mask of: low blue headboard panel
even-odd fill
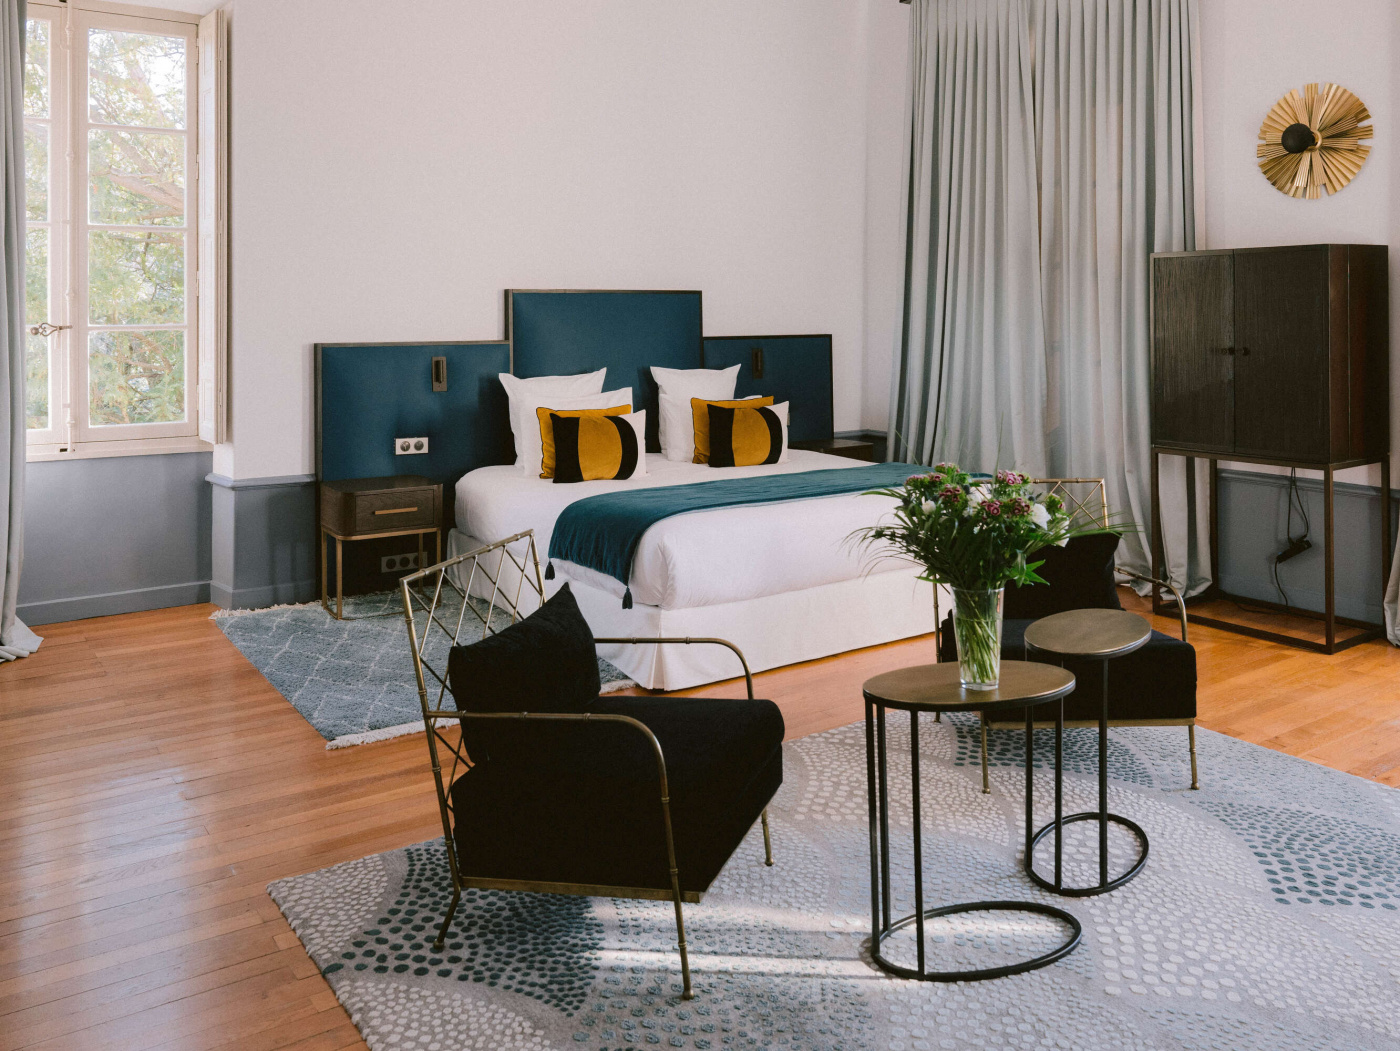
[[[776,403],[789,402],[789,440],[793,442],[829,439],[833,436],[832,336],[828,335],[708,337],[704,339],[704,368],[721,368],[740,364],[736,396],[773,395]],[[755,365],[762,369],[762,376],[755,376]]]
[[[650,366],[690,369],[702,366],[702,312],[700,291],[580,291],[506,290],[506,332],[511,345],[513,374],[522,378],[582,373],[607,367],[606,390],[628,385],[633,388],[634,408],[647,410],[647,450],[658,452],[658,391],[649,371]]]
[[[316,344],[317,477],[322,481],[417,473],[444,483],[444,505],[452,508],[452,491],[458,478],[476,467],[513,462],[505,392],[496,375],[509,370],[509,344],[504,341],[481,342]],[[428,437],[428,454],[396,455],[392,444],[395,437]],[[433,391],[432,358],[446,358],[446,391]]]

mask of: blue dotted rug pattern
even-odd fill
[[[991,794],[982,794],[974,722],[920,722],[925,907],[983,898],[1055,903],[1081,920],[1084,940],[1072,954],[1048,968],[999,980],[949,985],[898,980],[873,966],[869,954],[869,853],[863,724],[787,743],[783,786],[770,809],[776,866],[764,867],[761,831],[753,829],[700,903],[684,907],[696,999],[683,1002],[671,903],[471,890],[464,896],[442,954],[431,943],[451,893],[441,839],[276,882],[268,889],[373,1051],[474,1049],[888,1051],[1060,1048],[1076,1051],[1377,1051],[1400,1046],[1400,791],[1198,729],[1202,790],[1190,792],[1186,730],[1167,726],[1112,730],[1110,807],[1143,825],[1152,842],[1141,876],[1107,896],[1061,899],[1035,886],[1020,869],[1023,799],[1020,731],[992,731]],[[930,922],[928,950],[940,967],[991,966],[1037,955],[1063,937],[1055,922],[1027,914],[982,914]],[[909,734],[904,716],[892,715],[888,726],[894,914],[912,912]],[[1093,808],[1097,789],[1086,741],[1074,743],[1065,786],[1067,812]],[[1067,835],[1065,862],[1072,881],[1097,870],[1096,829],[1087,824]],[[1037,823],[1050,818],[1051,770],[1036,764]],[[913,941],[896,935],[884,951],[907,963]],[[1111,839],[1111,863],[1123,863],[1133,844]]]
[[[399,594],[387,592],[348,598],[344,609],[348,619],[336,620],[317,602],[244,611],[218,611],[212,618],[231,642],[328,742],[343,744],[363,743],[356,737],[399,726],[412,733],[422,729],[422,715]],[[427,656],[444,668],[447,637],[435,629],[428,636]],[[600,677],[605,687],[632,684],[624,672],[599,658]],[[467,643],[481,637],[480,619],[467,612],[460,640]],[[455,623],[460,604],[444,600],[440,615],[447,623]],[[510,622],[498,608],[493,615],[493,628],[499,630]],[[487,603],[473,597],[473,603],[484,616]]]

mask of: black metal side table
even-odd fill
[[[1142,618],[1125,610],[1083,609],[1055,614],[1030,624],[1024,633],[1027,659],[1036,653],[1101,661],[1102,674],[1102,705],[1100,710],[1098,743],[1099,809],[1061,817],[1058,806],[1056,819],[1039,829],[1032,838],[1024,859],[1025,871],[1039,886],[1065,896],[1086,897],[1108,892],[1132,880],[1144,868],[1150,847],[1145,831],[1133,821],[1108,811],[1108,673],[1110,660],[1139,650],[1151,637],[1151,626]],[[1062,825],[1084,821],[1099,822],[1099,883],[1088,887],[1072,888],[1063,886],[1062,857]],[[1140,842],[1140,851],[1134,863],[1120,875],[1110,879],[1108,871],[1108,828],[1110,821],[1128,829]],[[1056,830],[1055,877],[1049,881],[1034,870],[1034,847],[1052,828]],[[1057,799],[1062,793],[1060,770],[1057,765]]]
[[[872,958],[883,970],[904,978],[946,982],[999,978],[1043,967],[1068,955],[1078,946],[1083,930],[1076,918],[1059,908],[1036,902],[989,900],[924,909],[918,719],[920,712],[991,711],[1012,708],[1026,708],[1026,852],[1032,850],[1034,737],[1031,727],[1033,706],[1057,702],[1057,727],[1063,724],[1063,697],[1074,689],[1074,675],[1054,665],[1003,660],[998,689],[982,691],[965,690],[960,686],[958,664],[948,663],[908,667],[874,677],[864,684],[871,862]],[[1072,933],[1059,947],[1032,959],[1004,966],[970,970],[932,971],[926,967],[925,923],[928,919],[969,912],[1022,912],[1049,916],[1066,924]],[[906,710],[910,717],[911,805],[915,913],[892,920],[888,784],[885,710]],[[881,951],[883,939],[913,923],[916,929],[917,968],[911,968],[889,961]],[[1057,784],[1060,780],[1059,751],[1057,747]]]

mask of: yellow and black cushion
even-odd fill
[[[594,480],[631,478],[636,470],[640,453],[636,430],[626,416],[592,414],[569,416],[552,414],[555,451],[553,477],[555,484]]]
[[[771,406],[775,402],[772,396],[767,396],[759,398],[713,401],[692,397],[691,404],[693,417],[694,447],[693,463],[701,464],[709,462],[710,446],[710,427],[708,407],[712,405],[728,408]]]
[[[709,465],[713,467],[729,467],[779,463],[785,448],[783,420],[772,407],[732,408],[712,404],[707,407],[710,434]]]
[[[542,407],[536,410],[540,428],[542,449],[541,478],[553,478],[555,473],[556,451],[555,435],[552,420],[556,417],[570,418],[588,416],[619,416],[631,413],[630,403],[602,409],[570,410],[558,410]]]

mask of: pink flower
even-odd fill
[[[982,504],[982,508],[987,515],[991,517],[1000,516],[1002,508],[1001,501],[991,499],[986,501]]]
[[[962,496],[962,491],[959,487],[952,485],[946,485],[939,493],[940,497],[946,500],[953,500]]]
[[[1014,471],[1005,470],[997,472],[997,480],[1004,484],[1013,485],[1020,484],[1027,480],[1024,476]]]
[[[937,473],[935,473],[929,476],[931,482],[935,485],[940,485],[944,483],[945,479],[944,475]]]
[[[1010,513],[1019,516],[1023,516],[1030,513],[1031,506],[1029,502],[1023,498],[1017,497],[1010,502]]]

